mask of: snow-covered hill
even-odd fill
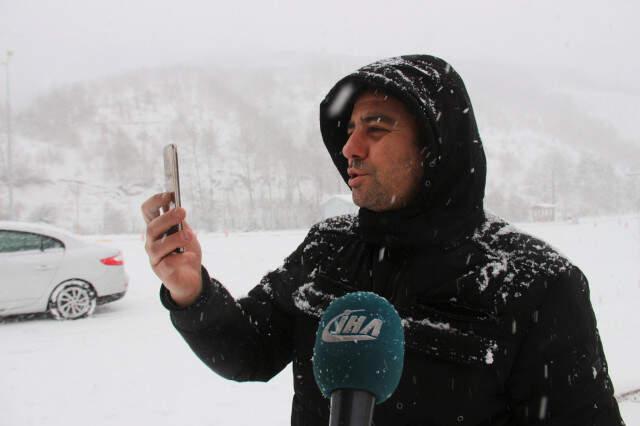
[[[328,194],[349,191],[334,169],[322,143],[318,127],[318,104],[339,76],[369,61],[370,58],[297,57],[285,56],[249,66],[231,62],[219,62],[199,67],[177,67],[134,71],[101,80],[77,83],[45,93],[16,115],[14,129],[14,170],[16,210],[20,220],[43,220],[83,233],[139,232],[144,226],[138,214],[142,201],[163,187],[161,148],[170,142],[179,144],[184,202],[190,209],[192,223],[209,230],[240,229],[277,229],[307,226],[319,218],[321,199]],[[632,130],[640,115],[636,107],[638,95],[583,85],[566,86],[559,83],[553,71],[525,70],[496,65],[462,63],[458,69],[467,83],[488,158],[487,205],[498,213],[515,220],[528,220],[531,204],[557,202],[560,217],[627,212],[640,206],[637,181],[624,173],[640,168],[640,141]],[[0,191],[6,190],[6,154],[0,151]],[[7,200],[0,197],[0,217],[6,216]]]

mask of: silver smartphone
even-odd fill
[[[171,209],[182,206],[181,205],[178,161],[177,146],[174,144],[167,144],[163,150],[165,184],[165,192],[171,193],[171,201],[169,207]],[[172,226],[167,232],[163,234],[163,238],[183,229],[183,224],[179,222],[179,224]],[[184,253],[184,248],[176,248],[175,253]]]

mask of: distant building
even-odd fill
[[[353,214],[358,212],[359,207],[353,203],[351,194],[337,194],[335,195],[327,196],[321,204],[322,215],[323,219],[344,214]]]
[[[553,204],[541,203],[537,203],[539,204],[534,204],[531,208],[532,217],[533,221],[538,222],[547,222],[555,220],[555,216],[556,206]]]

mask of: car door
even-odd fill
[[[0,314],[6,314],[24,310],[37,305],[49,294],[52,279],[60,264],[64,255],[64,244],[56,239],[35,233],[10,230],[0,230],[0,292]],[[45,305],[34,310],[45,310]]]

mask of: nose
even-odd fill
[[[354,129],[347,141],[343,147],[342,152],[343,156],[349,160],[353,158],[366,158],[368,150],[368,146],[365,133],[360,129]]]

